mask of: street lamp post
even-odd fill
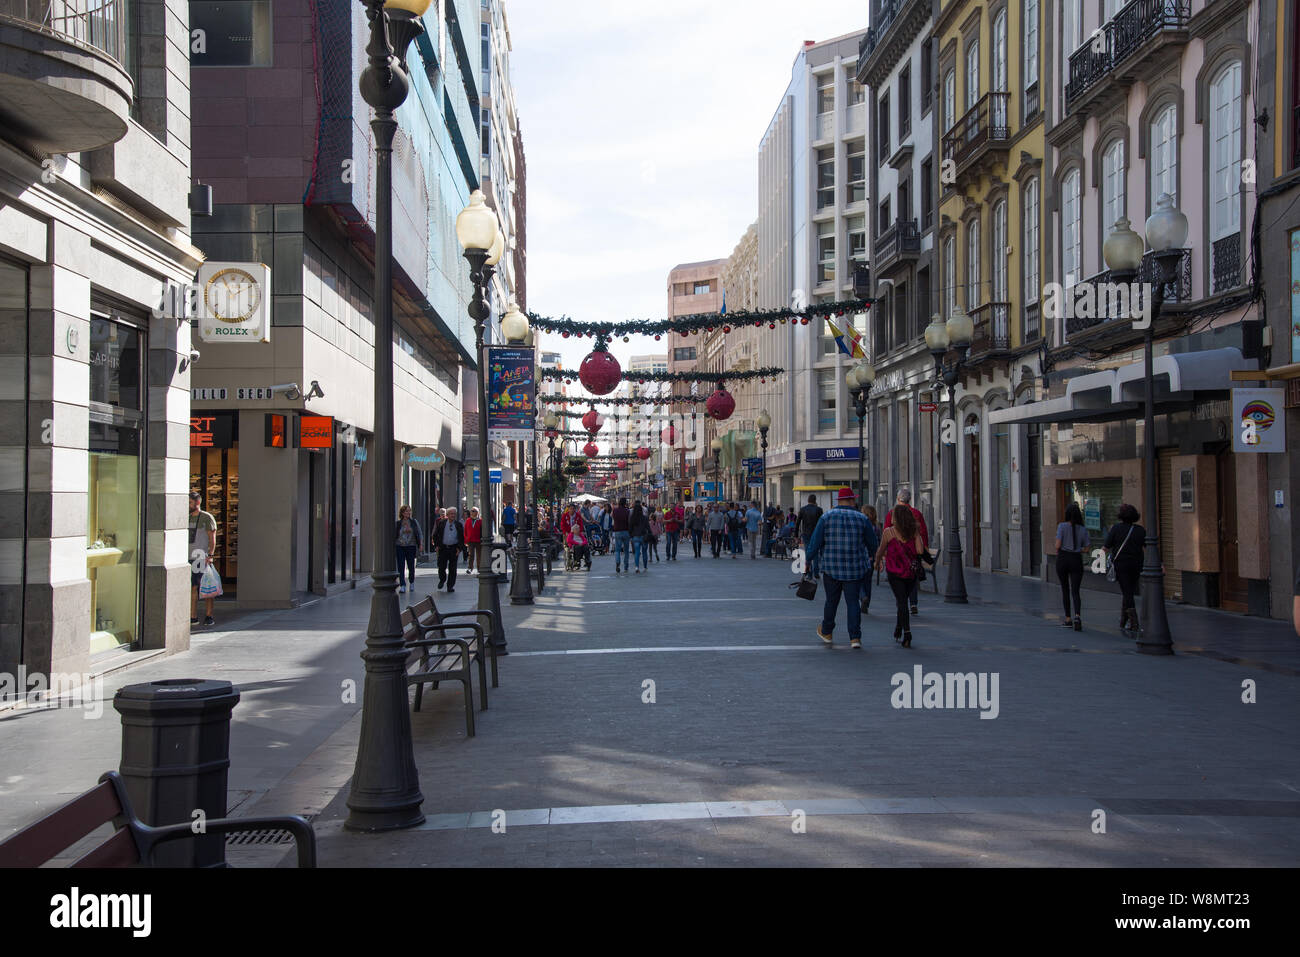
[[[469,264],[474,293],[468,311],[475,324],[475,355],[478,367],[480,509],[483,523],[480,548],[478,604],[481,609],[490,612],[491,641],[499,657],[508,654],[501,614],[498,586],[503,578],[493,570],[494,515],[490,503],[490,473],[488,461],[488,404],[487,385],[488,365],[486,359],[485,334],[490,311],[486,298],[486,291],[494,274],[494,268],[504,251],[504,239],[495,213],[486,205],[483,193],[476,189],[471,196],[469,205],[459,214],[456,225],[457,236]]]
[[[514,573],[511,581],[510,600],[513,605],[532,605],[534,601],[529,568],[529,551],[526,521],[523,536],[515,541],[515,554]],[[501,321],[502,333],[508,344],[525,346],[530,330],[527,319],[519,309],[517,303],[512,299]],[[535,418],[531,430],[535,436]]]
[[[724,444],[720,438],[715,437],[710,443],[710,447],[713,453],[714,462],[715,492],[715,499],[721,503],[722,497],[720,478],[720,454]]]
[[[846,382],[853,397],[859,425],[858,468],[858,501],[861,506],[865,501],[864,476],[865,454],[864,433],[869,391],[876,378],[876,373],[872,364],[865,359],[847,373]]]
[[[945,560],[948,570],[944,601],[951,603],[968,603],[965,584],[958,522],[957,447],[957,415],[955,403],[955,389],[973,337],[973,320],[957,305],[945,324],[937,313],[925,331],[925,341],[935,361],[936,378],[946,386],[949,399],[949,419],[952,431],[951,443],[945,442],[946,452],[944,463],[945,501]],[[950,348],[955,352],[955,360],[950,365],[944,359]]]
[[[1156,210],[1146,223],[1146,244],[1151,245],[1159,270],[1153,291],[1152,313],[1144,333],[1144,444],[1145,497],[1147,516],[1143,567],[1141,573],[1142,633],[1138,641],[1138,652],[1153,655],[1173,655],[1173,644],[1165,607],[1163,566],[1159,548],[1159,504],[1157,489],[1153,348],[1155,325],[1163,306],[1165,285],[1176,280],[1177,267],[1182,258],[1188,230],[1187,217],[1176,209],[1170,194],[1161,194],[1156,203]],[[1142,237],[1132,230],[1127,219],[1120,219],[1103,245],[1103,257],[1112,274],[1111,282],[1131,283],[1141,265],[1144,245]]]
[[[376,112],[371,124],[376,143],[376,163],[374,419],[375,462],[374,491],[375,515],[372,598],[365,650],[361,654],[365,664],[362,722],[345,826],[348,830],[374,832],[419,826],[425,819],[414,756],[405,665],[410,650],[404,644],[395,560],[395,527],[392,516],[395,481],[394,446],[392,265],[392,151],[397,125],[394,112],[407,98],[410,84],[405,65],[406,50],[424,29],[420,19],[430,0],[365,0],[370,31],[367,49],[368,65],[361,74],[359,88],[364,99]]]
[[[760,435],[762,464],[763,490],[762,504],[766,525],[766,514],[768,506],[768,484],[766,466],[766,459],[768,447],[768,434],[771,424],[771,418],[766,410],[762,410],[756,420]]]

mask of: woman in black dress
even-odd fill
[[[1147,532],[1139,523],[1140,514],[1134,506],[1123,503],[1118,512],[1119,522],[1111,526],[1103,547],[1108,558],[1113,562],[1116,578],[1122,592],[1121,631],[1128,637],[1136,638],[1140,632],[1140,627],[1135,602],[1143,560],[1143,553]]]

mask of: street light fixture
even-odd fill
[[[1164,574],[1159,548],[1159,504],[1156,488],[1156,461],[1154,416],[1153,343],[1156,323],[1163,306],[1166,285],[1175,281],[1177,268],[1183,256],[1188,230],[1188,218],[1175,207],[1172,197],[1166,193],[1158,197],[1155,211],[1146,223],[1147,243],[1151,246],[1159,271],[1153,290],[1152,314],[1144,335],[1144,441],[1145,499],[1148,514],[1143,567],[1141,573],[1142,633],[1138,641],[1138,652],[1155,655],[1172,655],[1173,648],[1164,599]],[[1103,246],[1103,256],[1112,274],[1112,281],[1131,282],[1141,265],[1143,254],[1143,239],[1130,228],[1127,220],[1121,218]]]
[[[949,402],[949,417],[953,431],[951,443],[945,443],[944,470],[945,498],[945,563],[948,570],[944,601],[951,603],[968,603],[965,583],[958,521],[957,447],[955,391],[973,336],[973,321],[959,306],[955,306],[946,324],[936,313],[924,333],[926,344],[934,359],[936,378],[947,387]],[[951,364],[944,360],[950,349],[956,354]]]
[[[846,383],[854,398],[855,410],[859,422],[858,469],[858,501],[860,505],[865,502],[864,475],[865,453],[864,433],[868,394],[876,378],[876,372],[873,365],[865,359],[850,370],[846,377]]]
[[[374,325],[374,495],[375,519],[371,609],[363,658],[365,667],[362,721],[345,829],[357,831],[378,832],[419,826],[425,819],[414,756],[405,665],[409,652],[404,642],[395,565],[395,526],[391,513],[396,482],[394,443],[392,271],[392,152],[397,125],[394,112],[406,99],[411,85],[405,69],[406,50],[424,30],[420,19],[430,0],[365,0],[369,22],[368,63],[358,80],[362,98],[376,111],[371,123],[376,145],[375,222],[375,282]]]
[[[756,422],[760,435],[762,462],[763,488],[763,509],[766,528],[766,515],[768,504],[768,484],[766,464],[766,458],[768,446],[768,434],[771,424],[771,417],[765,409],[759,412]]]
[[[504,248],[504,239],[496,214],[487,206],[482,190],[474,190],[469,203],[456,218],[456,234],[469,264],[474,293],[468,311],[475,324],[475,354],[478,370],[480,512],[483,524],[480,547],[478,604],[480,608],[490,612],[491,641],[499,657],[508,654],[501,614],[498,587],[503,577],[493,572],[492,547],[494,535],[494,515],[490,502],[490,473],[488,461],[488,408],[485,333],[490,310],[485,296]]]
[[[528,526],[525,520],[522,530],[516,537],[514,574],[511,583],[511,603],[517,605],[532,605],[534,601],[529,570],[530,540]],[[501,321],[502,334],[509,344],[528,348],[527,339],[531,332],[527,319],[519,309],[516,301],[512,298],[509,302],[507,310]],[[520,446],[520,466],[526,470],[526,450]],[[525,491],[525,482],[519,482],[521,492]]]
[[[720,478],[720,456],[723,446],[721,438],[715,437],[710,444],[714,459],[715,487],[715,497],[717,501],[722,501]]]

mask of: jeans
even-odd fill
[[[614,549],[616,560],[616,569],[630,567],[631,559],[630,550],[630,533],[625,530],[613,532]]]
[[[659,561],[658,546],[658,540],[653,536],[648,535],[645,539],[647,565],[651,556],[653,556],[655,561]]]
[[[1065,618],[1071,618],[1071,599],[1073,599],[1074,617],[1081,617],[1081,598],[1080,591],[1083,572],[1082,554],[1078,552],[1061,551],[1057,557],[1057,571],[1060,581]]]
[[[503,537],[507,543],[513,546],[515,533],[517,525],[503,525],[502,528]]]
[[[823,578],[825,597],[821,633],[828,636],[833,633],[837,609],[842,594],[845,600],[847,611],[847,624],[850,640],[861,640],[861,615],[858,595],[860,581],[840,581],[824,573]]]
[[[666,536],[665,557],[669,560],[676,560],[678,547],[679,531],[674,530],[666,532]]]
[[[691,535],[694,557],[700,558],[702,554],[703,530],[692,530]]]
[[[741,541],[741,533],[738,529],[737,531],[730,532],[730,549],[733,555],[738,555],[742,552],[743,548]]]
[[[418,546],[407,546],[397,545],[396,550],[400,584],[406,586],[408,574],[412,584],[415,577],[415,565]]]
[[[891,573],[887,573],[889,582],[895,597],[897,609],[896,632],[910,633],[909,603],[911,590],[917,582],[914,578],[907,578]]]
[[[632,548],[635,565],[638,569],[649,560],[646,551],[646,539],[642,536],[638,536],[632,539]]]
[[[864,609],[869,607],[871,601],[874,575],[874,570],[869,567],[867,573],[862,580],[860,593],[862,606]]]
[[[712,553],[715,558],[719,558],[723,545],[723,537],[725,533],[720,530],[712,530],[710,533],[710,542]]]

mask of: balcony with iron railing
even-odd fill
[[[859,52],[859,63],[870,57],[880,41],[889,30],[901,9],[905,6],[908,0],[883,0],[875,22],[860,41]]]
[[[1190,15],[1190,0],[1132,0],[1068,57],[1069,68],[1065,94],[1065,106],[1068,113],[1083,106],[1106,88],[1102,82],[1112,78],[1124,89],[1130,84],[1129,68],[1153,69],[1159,65],[1157,53],[1168,47],[1185,45],[1189,37],[1187,28]]]
[[[1212,293],[1216,294],[1236,288],[1243,284],[1243,272],[1241,256],[1241,233],[1234,233],[1212,242]]]
[[[1116,281],[1111,271],[1103,271],[1082,281],[1065,291],[1066,307],[1065,327],[1067,338],[1112,329],[1131,328],[1131,315],[1116,315],[1113,308],[1117,303],[1107,290]],[[1146,306],[1145,297],[1159,279],[1159,265],[1153,252],[1146,252],[1136,275],[1130,280],[1128,293],[1117,301],[1122,304],[1127,304],[1129,313],[1141,312]],[[1191,248],[1183,249],[1173,281],[1164,285],[1163,298],[1165,303],[1185,303],[1191,300],[1192,281],[1191,268]],[[1094,293],[1081,310],[1081,298],[1085,286],[1091,287]],[[1137,286],[1137,295],[1133,295],[1133,283]],[[1074,314],[1081,311],[1089,314],[1085,315]]]
[[[68,153],[95,149],[112,143],[125,136],[134,89],[129,73],[132,34],[127,25],[127,0],[0,0],[0,125],[0,135],[39,153]]]
[[[921,236],[916,219],[897,221],[877,237],[875,244],[875,263],[878,276],[885,276],[895,267],[916,259],[921,252]]]
[[[974,333],[971,345],[971,358],[1007,351],[1010,347],[1010,304],[1005,302],[986,302],[972,309],[970,315],[974,325]]]
[[[943,158],[954,162],[959,173],[969,166],[994,154],[1003,154],[1007,151],[1010,138],[1009,115],[1009,92],[988,92],[976,102],[953,126],[943,137]]]

